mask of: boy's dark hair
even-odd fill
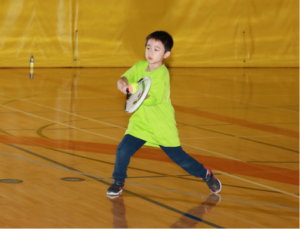
[[[171,50],[173,46],[173,40],[171,35],[164,31],[157,31],[150,34],[146,37],[146,42],[145,46],[147,46],[147,43],[149,39],[153,39],[161,41],[164,46],[165,50],[165,52],[170,51],[172,51]]]

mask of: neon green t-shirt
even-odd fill
[[[156,69],[150,72],[146,72],[148,65],[148,61],[140,61],[123,74],[128,80],[128,85],[138,81],[145,76],[151,77],[151,87],[148,93],[151,96],[145,100],[130,118],[128,127],[125,133],[146,141],[145,145],[159,147],[159,145],[167,147],[175,147],[180,146],[180,141],[178,135],[178,131],[176,127],[175,114],[173,106],[171,105],[170,96],[170,87],[169,72],[165,65],[163,65]]]

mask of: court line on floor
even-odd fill
[[[70,100],[70,94],[66,94],[63,98],[63,96],[59,96],[52,98],[54,97],[41,97],[42,99],[49,100],[58,100],[56,99],[65,100]],[[107,95],[108,96],[91,97],[83,97],[77,98],[79,97],[75,98],[78,100],[83,99],[104,99],[108,98],[112,99],[111,98],[117,99],[119,98],[115,96],[111,96]],[[63,93],[67,93],[65,92],[60,92]]]
[[[0,105],[0,107],[4,107],[12,110],[19,111],[21,113],[31,116],[48,121],[52,123],[54,123],[69,127],[72,127],[70,128],[85,132],[91,134],[97,135],[102,137],[107,138],[118,141],[120,141],[120,139],[113,138],[105,135],[100,134],[93,132],[87,131],[83,129],[75,127],[76,126],[73,126],[52,120],[42,117],[26,112],[13,108],[3,105]],[[116,125],[111,125],[114,126]],[[118,127],[117,125],[116,127]]]
[[[210,97],[214,97],[223,99],[230,100],[243,103],[252,104],[260,106],[269,108],[274,109],[276,109],[290,112],[294,113],[298,113],[299,115],[299,112],[297,111],[292,110],[288,109],[284,109],[276,107],[269,106],[256,103],[248,102],[240,100],[227,98],[225,97],[220,96],[216,96],[208,94],[201,93],[196,91],[192,91],[192,92],[203,95]]]
[[[94,119],[90,119],[83,116],[78,115],[68,112],[58,109],[47,106],[40,104],[36,103],[23,99],[19,99],[15,97],[11,97],[14,98],[16,98],[16,100],[20,100],[34,104],[45,107],[56,110],[73,115],[93,121],[100,122],[102,122],[101,123],[113,126],[121,128],[126,129],[126,128],[115,125],[108,123],[99,121]],[[71,126],[72,127],[75,129],[83,131],[89,133],[97,135],[119,141],[120,140],[103,135],[88,131],[84,130],[80,128],[78,128]],[[43,118],[39,116],[34,115],[30,113],[21,111],[10,107],[4,106],[6,105],[0,105],[7,108],[19,111],[22,113],[23,113],[49,121],[51,121],[51,120]],[[211,151],[207,151],[213,153],[220,155],[221,155],[224,157],[228,157],[232,159],[241,161],[241,160],[234,158],[221,154]],[[69,126],[71,125],[64,124],[59,122],[55,122],[60,124],[62,125]],[[12,96],[7,96],[10,97]],[[201,149],[200,147],[199,149]]]
[[[93,119],[92,119],[82,116],[72,113],[58,109],[52,107],[46,106],[42,104],[37,103],[29,101],[25,99],[18,99],[20,98],[10,96],[4,95],[5,96],[17,99],[18,100],[24,101],[30,103],[40,106],[55,110],[65,113],[79,117],[84,118],[91,121],[99,122],[103,124],[110,125],[117,127],[117,128],[126,129],[126,128],[115,125],[105,122],[100,121]]]
[[[262,124],[257,122],[249,121],[242,119],[216,113],[209,112],[189,107],[178,105],[173,104],[173,106],[175,110],[182,113],[200,117],[205,118],[222,122],[235,124],[235,125],[244,127],[261,131],[268,132],[274,134],[279,134],[294,138],[299,139],[299,132],[287,129],[283,129],[278,127]]]
[[[217,133],[223,135],[234,137],[239,137],[235,135],[230,134],[217,131],[201,127],[197,126],[190,125],[185,123],[178,122],[176,122],[182,126],[179,127],[185,126],[192,127],[198,129],[204,130],[210,132]],[[240,138],[244,140],[245,140],[261,144],[266,145],[277,148],[283,149],[289,151],[294,152],[299,154],[299,151],[294,150],[286,148],[280,146],[274,145],[264,142],[256,141],[257,140],[241,137],[238,138]]]
[[[73,156],[95,161],[112,165],[114,166],[114,163],[96,159],[68,152],[53,148],[50,148],[40,143],[33,142],[29,140],[24,139],[23,137],[17,136],[16,137],[16,138],[20,138],[31,143],[37,144],[37,145],[56,152],[62,153]],[[165,174],[158,172],[150,171],[129,166],[128,165],[128,169],[138,170],[141,171],[157,174],[162,175],[166,177],[181,178],[181,179],[197,181],[199,180],[183,177],[184,176],[193,176],[191,175],[185,175],[181,176],[179,175],[175,175]],[[223,184],[223,186],[228,186],[238,188],[242,188],[254,190],[259,191],[271,192],[280,193],[280,192],[269,190],[263,189],[247,188],[249,187],[238,186]],[[52,139],[50,139],[42,134],[42,133],[37,134],[43,138],[46,138],[47,140],[52,141]],[[8,135],[13,136],[6,132],[0,129],[0,132],[4,132],[3,133]]]
[[[62,153],[73,156],[95,161],[112,165],[114,166],[114,163],[101,160],[84,156],[68,152],[53,148],[50,148],[40,143],[37,143],[19,136],[14,136],[0,129],[0,132],[2,132],[7,135],[15,137],[15,138],[24,140],[27,142],[33,143],[33,145],[39,146],[44,148],[47,149],[52,150],[56,152]],[[162,175],[165,177],[169,177],[178,178],[186,180],[198,181],[199,180],[184,177],[179,175],[174,175],[166,174],[158,172],[150,171],[133,167],[129,166],[128,165],[128,169],[138,170],[141,171],[157,174]],[[280,192],[270,190],[262,189],[258,189],[240,186],[231,185],[225,184],[222,185],[236,188],[241,188],[254,190],[259,191],[271,192],[280,193]],[[43,133],[39,133],[37,134],[43,138],[45,138],[50,141],[52,141],[54,140],[50,139],[42,134]],[[193,176],[191,175],[184,175],[187,176]],[[3,144],[7,144],[9,143],[5,143]]]
[[[260,166],[259,164],[258,166],[254,166],[260,168],[262,167]],[[38,134],[41,136],[42,136],[42,133]],[[271,170],[268,171],[274,172],[274,169],[273,171]],[[50,126],[48,125],[44,127]],[[213,165],[212,164],[212,166],[213,166]],[[277,170],[276,169],[276,171],[277,171]]]
[[[261,186],[262,187],[277,191],[294,197],[299,198],[299,196],[291,193],[268,186],[255,182],[236,176],[226,173],[225,173],[222,171],[214,170],[223,174],[237,179],[242,180],[249,183]],[[182,143],[182,145],[184,145],[188,146],[192,148],[194,148],[208,152],[216,154],[224,157],[224,155],[213,151],[208,150],[198,147]],[[244,161],[226,155],[227,157],[232,159],[235,160],[244,162]]]
[[[57,123],[65,126],[72,127],[75,129],[88,133],[97,135],[102,137],[107,138],[118,141],[121,141],[118,139],[113,138],[103,135],[93,132],[88,131],[72,126],[60,122],[56,122],[52,120],[35,115],[30,113],[26,112],[13,108],[3,105],[0,106],[3,107],[14,110],[18,111],[27,115],[42,119],[48,121],[55,123]],[[278,191],[285,194],[298,198],[298,196],[294,194],[283,191],[272,187],[267,186],[245,179],[242,180],[247,181],[250,183],[255,184],[257,184],[256,185],[271,189],[272,190]],[[244,162],[242,160],[238,159],[212,151],[204,149],[199,147],[193,146],[186,144],[182,143],[182,145],[185,145],[208,152],[219,155],[220,156],[229,158],[235,160]],[[234,177],[241,180],[240,178],[236,176],[231,175],[229,176]],[[253,165],[256,166],[258,165]],[[224,174],[226,174],[225,172]]]
[[[230,175],[231,177],[235,177],[238,179],[244,179],[242,180],[247,181],[250,183],[267,188],[289,195],[293,196],[297,198],[300,198],[300,197],[294,194],[287,192],[274,188],[267,186],[254,182],[250,181],[246,179],[240,178],[236,176]],[[80,130],[84,132],[97,135],[103,137],[111,139],[118,141],[120,141],[120,140],[103,135],[88,131],[72,126],[63,123],[57,122],[53,122],[55,123],[57,123],[65,126],[72,127],[80,131]],[[243,161],[242,160],[218,153],[213,151],[207,150],[194,146],[182,143],[182,145],[186,145],[191,147],[194,148],[206,151],[211,153],[216,154],[220,156],[229,158],[234,160],[241,161]],[[25,114],[29,115],[42,119],[46,120],[51,122],[53,120],[48,119],[26,112],[13,108],[4,105],[0,105],[9,109],[15,110]],[[18,99],[20,100],[31,103],[41,106],[56,110],[73,115],[75,114],[68,112],[64,111],[54,108],[50,107],[40,104],[28,101],[23,99]],[[74,115],[82,118],[90,119],[83,116],[77,115],[76,114]],[[105,124],[114,126],[118,127],[120,126],[118,126],[103,122],[100,123],[105,123]],[[93,121],[97,121],[99,120],[89,119]],[[121,128],[126,129],[126,128],[121,127]],[[227,173],[222,173],[225,174]]]
[[[255,138],[264,137],[273,137],[284,136],[282,135],[265,135],[261,136],[240,136],[224,137],[207,137],[191,138],[179,138],[182,139],[203,139],[218,138],[240,138],[251,137]]]
[[[16,98],[17,100],[24,101],[30,103],[47,108],[58,111],[64,113],[68,114],[82,118],[86,119],[87,120],[97,122],[103,124],[112,126],[123,129],[128,129],[120,126],[115,125],[105,122],[94,119],[93,119],[79,115],[69,112],[65,111],[55,108],[51,107],[41,104],[29,101],[25,99],[19,99],[15,97],[5,95],[5,96],[13,98]],[[18,111],[22,113],[26,113],[31,114],[31,113],[18,110]],[[6,107],[8,106],[2,105],[0,106]],[[16,108],[15,110],[17,110]],[[39,117],[38,115],[37,117]]]
[[[59,165],[61,166],[58,166],[52,165],[41,162],[36,161],[29,159],[17,156],[3,152],[0,151],[0,154],[14,158],[25,161],[44,166],[62,170],[70,172],[74,172],[90,177],[97,177],[95,178],[106,180],[113,181],[113,179],[96,175],[93,175],[85,173],[65,165],[43,156],[17,146],[10,144],[6,144],[10,146],[26,152],[39,157],[46,160]],[[144,185],[131,182],[126,182],[126,184],[134,185],[136,186],[148,188],[165,191],[183,194],[196,196],[205,197],[210,197],[207,195],[195,193],[192,193],[175,190],[162,188],[154,186]],[[241,203],[251,204],[256,205],[288,209],[295,210],[299,210],[299,208],[290,207],[277,205],[267,204],[255,202],[239,200],[226,198],[220,198],[223,200]]]
[[[51,162],[60,166],[61,167],[45,164],[47,163],[38,162],[28,159],[8,154],[1,152],[0,153],[1,154],[19,159],[34,163],[41,165],[50,167],[67,171],[71,172],[75,172],[83,175],[99,182],[103,184],[105,184],[109,186],[112,184],[103,180],[107,179],[108,180],[112,180],[112,179],[99,176],[96,176],[85,173],[66,165],[51,159],[35,153],[30,151],[11,144],[7,144],[7,145],[25,152]],[[190,214],[184,212],[164,204],[134,192],[127,190],[124,189],[123,191],[132,195],[140,198],[151,203],[177,213],[181,215],[185,216],[189,218],[203,223],[216,228],[224,228],[220,226],[208,221]]]
[[[299,161],[248,161],[246,162],[255,163],[299,163]]]

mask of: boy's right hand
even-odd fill
[[[128,87],[127,83],[122,80],[122,78],[118,80],[117,85],[118,90],[120,90],[123,94],[127,95],[127,91],[126,91],[129,86]]]

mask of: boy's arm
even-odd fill
[[[127,95],[126,89],[128,88],[128,81],[126,77],[124,76],[120,78],[117,82],[117,86],[118,90],[119,90],[123,93]],[[150,97],[150,95],[148,95],[144,98],[146,99]]]
[[[144,105],[149,106],[155,105],[160,103],[162,102],[165,91],[165,83],[163,79],[159,77],[158,79],[158,77],[153,79],[152,80],[150,91],[149,91],[147,96],[146,97],[147,100],[144,101]]]
[[[163,98],[163,90],[162,93],[160,92],[155,95],[149,95],[150,92],[148,92],[147,96],[145,98],[144,105],[149,106],[155,105],[161,103]]]
[[[118,90],[119,90],[126,95],[127,94],[126,90],[128,87],[128,79],[124,76],[120,78],[117,82],[117,86]]]
[[[135,77],[137,74],[137,65],[140,63],[138,62],[125,72],[122,76],[117,82],[117,87],[122,93],[126,95],[127,94],[126,89],[128,88],[128,84],[131,83],[136,80],[133,80],[137,77]]]

